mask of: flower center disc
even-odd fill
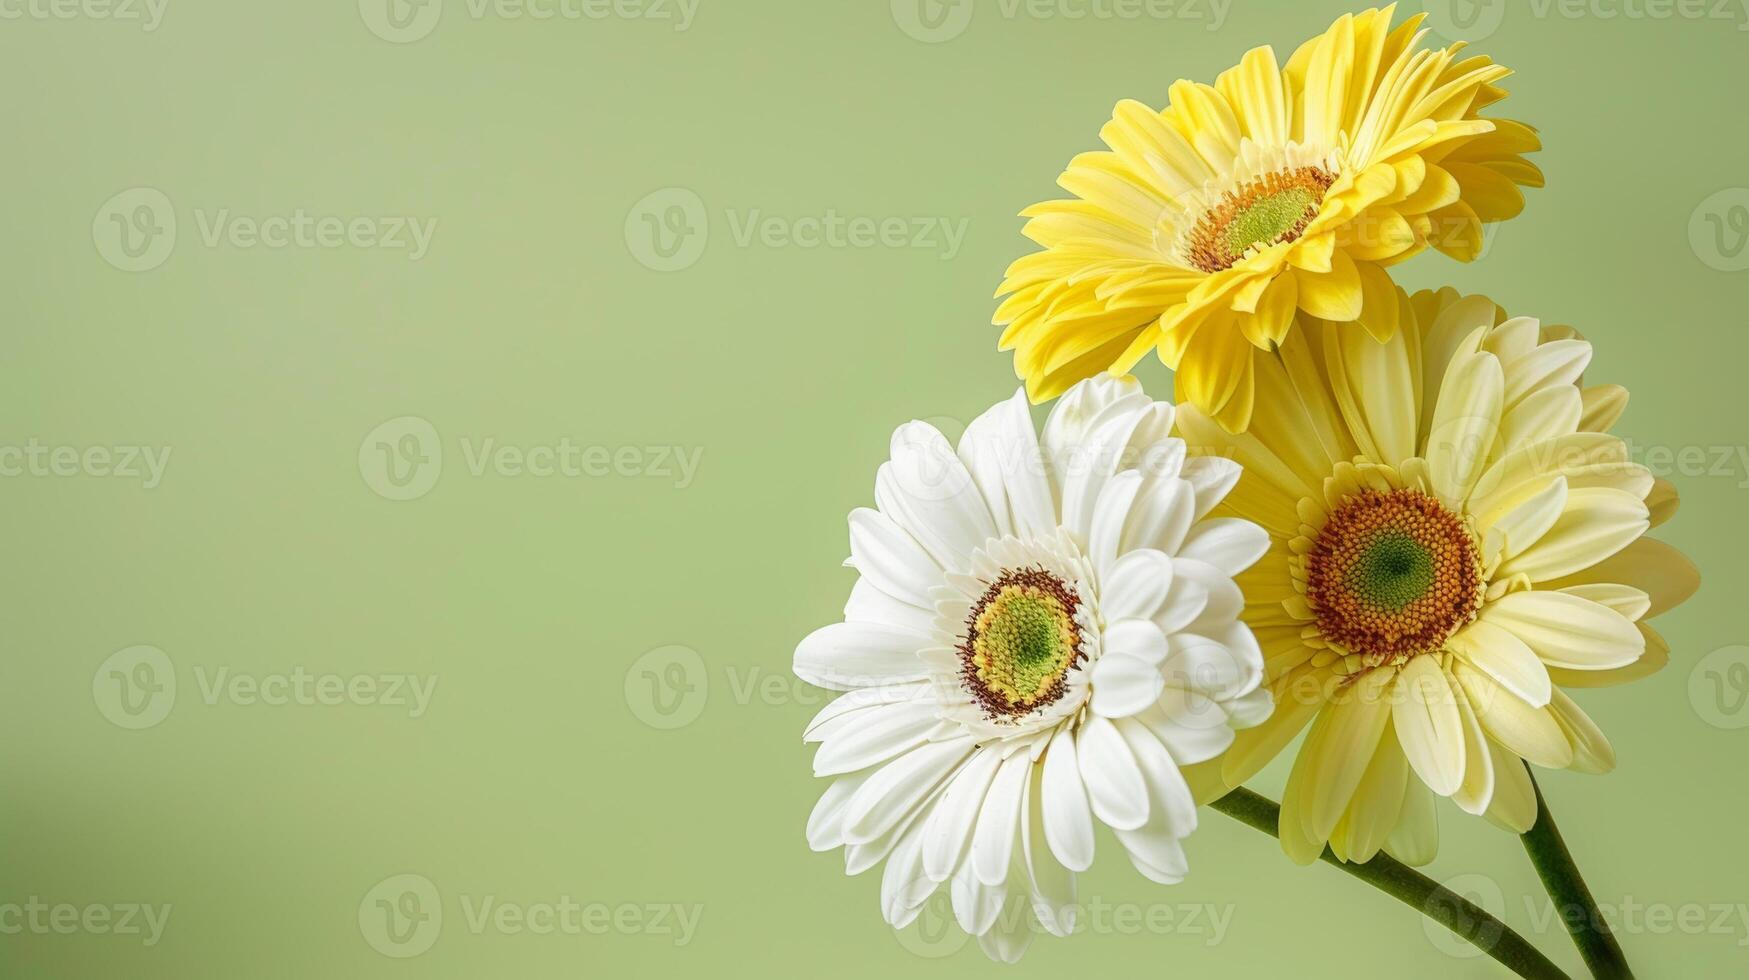
[[[966,639],[959,648],[964,685],[992,718],[1015,718],[1045,707],[1062,696],[1068,671],[1083,659],[1082,637],[1074,616],[1082,603],[1074,589],[1057,577],[1039,568],[1005,570],[973,607],[969,616]]]
[[[1473,538],[1463,521],[1429,495],[1409,488],[1383,492],[1367,489],[1346,500],[1331,513],[1307,557],[1307,598],[1324,637],[1377,666],[1438,649],[1451,634],[1475,617],[1482,591],[1480,560]]]
[[[1229,193],[1205,213],[1191,233],[1188,244],[1190,260],[1201,270],[1211,274],[1233,267],[1251,248],[1296,241],[1317,215],[1325,194],[1336,177],[1322,168],[1309,166],[1265,175]]]

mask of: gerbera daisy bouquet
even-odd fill
[[[1676,489],[1636,463],[1612,429],[1627,407],[1626,390],[1586,379],[1594,348],[1581,334],[1448,289],[1409,294],[1392,279],[1393,266],[1429,249],[1466,262],[1480,257],[1484,225],[1516,216],[1543,175],[1523,157],[1540,146],[1533,128],[1491,114],[1508,70],[1461,48],[1428,49],[1417,16],[1396,24],[1393,6],[1344,17],[1283,62],[1262,46],[1210,84],[1177,81],[1163,110],[1125,100],[1100,134],[1108,149],[1077,156],[1058,181],[1073,197],[1028,208],[1025,234],[1043,248],[1010,267],[995,318],[1024,387],[973,421],[957,444],[920,421],[900,426],[874,480],[873,507],[851,512],[847,563],[856,575],[841,617],[800,641],[793,668],[804,681],[842,693],[807,726],[816,775],[831,780],[805,826],[812,848],[841,851],[851,875],[881,866],[881,913],[897,929],[945,891],[957,924],[997,960],[1016,961],[1035,937],[1075,931],[1076,876],[1094,864],[1096,828],[1107,827],[1141,876],[1169,886],[1192,872],[1182,845],[1205,806],[1274,835],[1291,861],[1331,863],[1423,911],[1525,978],[1565,976],[1541,951],[1492,917],[1414,870],[1437,854],[1440,799],[1520,836],[1550,894],[1586,913],[1562,917],[1596,977],[1630,975],[1533,778],[1533,768],[1609,773],[1614,750],[1571,692],[1634,682],[1666,665],[1670,649],[1650,622],[1696,592],[1699,574],[1683,555],[1651,534],[1677,511]],[[1173,370],[1178,406],[1148,395],[1127,372],[1152,350]],[[1293,759],[1280,805],[1243,785],[1281,755]],[[1054,400],[1038,426],[1030,403]]]

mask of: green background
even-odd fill
[[[988,321],[1001,269],[1025,249],[1015,212],[1042,197],[1123,96],[1160,104],[1173,78],[1210,79],[1257,43],[1286,53],[1346,8],[1323,0],[1177,5],[1168,17],[1046,19],[979,0],[960,34],[931,44],[901,30],[905,3],[702,0],[688,29],[650,18],[477,18],[453,0],[429,35],[401,44],[378,36],[353,0],[273,4],[172,0],[156,25],[40,12],[0,22],[0,77],[8,94],[0,445],[171,447],[162,484],[87,474],[0,478],[8,560],[0,564],[6,650],[0,698],[0,903],[171,904],[162,942],[91,932],[0,935],[5,977],[1167,976],[1501,975],[1487,960],[1458,958],[1408,910],[1327,867],[1294,868],[1270,841],[1209,811],[1191,844],[1192,878],[1168,890],[1136,875],[1109,837],[1081,895],[1129,907],[1213,905],[1230,918],[1218,944],[1207,921],[1038,941],[1018,968],[992,966],[973,945],[896,938],[878,916],[878,872],[846,879],[838,856],[808,852],[801,827],[819,791],[799,731],[824,698],[787,676],[794,642],[837,616],[847,591],[845,513],[868,502],[891,428],[912,417],[967,420],[1016,385]],[[1749,939],[1743,762],[1749,715],[1709,709],[1708,684],[1746,656],[1743,593],[1745,285],[1749,144],[1736,100],[1749,83],[1747,20],[1570,16],[1515,3],[1481,49],[1518,69],[1505,112],[1542,127],[1548,184],[1472,268],[1430,254],[1402,270],[1409,285],[1482,289],[1515,311],[1579,325],[1599,346],[1592,375],[1636,392],[1622,431],[1651,464],[1689,446],[1710,458],[1672,475],[1686,502],[1663,536],[1693,555],[1707,579],[1699,598],[1659,622],[1675,649],[1671,668],[1640,685],[1578,695],[1617,744],[1621,768],[1608,778],[1552,773],[1543,783],[1601,901],[1669,909],[1628,927],[1623,942],[1644,976],[1740,976]],[[1446,807],[1436,877],[1463,875],[1567,969],[1580,969],[1513,838]],[[424,716],[388,704],[272,705],[203,697],[200,682],[221,669],[259,679],[288,673],[435,676],[438,688]],[[307,214],[438,221],[428,254],[370,247],[249,247],[201,235],[219,213],[258,218]],[[470,930],[463,900],[699,908],[690,943],[652,929],[549,936]],[[826,214],[966,221],[964,247],[778,248],[734,233],[752,212],[792,220]],[[471,473],[464,449],[488,438],[513,446],[678,447],[702,454],[696,476]],[[442,893],[442,934],[422,956],[391,959],[368,943],[359,908],[381,880],[420,874]],[[380,422],[423,418],[442,440],[442,477],[417,500],[385,499],[358,449]],[[163,650],[179,690],[162,724],[128,731],[104,713],[105,658],[141,643]],[[105,261],[106,200],[142,186],[173,201],[178,237],[162,265],[132,273]],[[654,271],[639,202],[663,188],[690,189],[706,207],[709,242],[686,269]],[[662,715],[642,670],[675,644],[696,652],[680,717]],[[1142,377],[1162,397],[1170,379],[1152,362]],[[1256,784],[1278,792],[1280,763]]]

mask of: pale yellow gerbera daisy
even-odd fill
[[[1278,350],[1256,361],[1257,420],[1248,433],[1234,436],[1193,407],[1180,406],[1179,425],[1193,451],[1230,457],[1244,472],[1221,511],[1263,525],[1272,541],[1265,558],[1239,578],[1277,708],[1269,722],[1241,734],[1220,765],[1228,786],[1248,780],[1311,723],[1285,789],[1279,832],[1286,852],[1305,864],[1327,845],[1342,859],[1365,862],[1382,849],[1411,864],[1431,860],[1437,847],[1436,795],[1520,833],[1535,821],[1536,797],[1524,763],[1598,774],[1615,764],[1609,741],[1562,689],[1614,685],[1650,674],[1668,662],[1668,647],[1645,621],[1683,601],[1699,586],[1695,568],[1674,548],[1644,536],[1677,508],[1675,489],[1629,459],[1627,444],[1608,433],[1628,401],[1620,386],[1582,386],[1593,348],[1572,330],[1505,316],[1490,299],[1449,291],[1395,296],[1401,328],[1382,342],[1363,330],[1304,317]]]
[[[1496,84],[1510,72],[1484,57],[1459,57],[1461,46],[1420,50],[1419,14],[1392,30],[1394,6],[1341,17],[1325,34],[1304,44],[1282,69],[1271,47],[1255,48],[1212,86],[1180,80],[1173,85],[1164,111],[1124,100],[1100,134],[1110,150],[1078,155],[1058,182],[1075,197],[1028,208],[1024,233],[1045,249],[1015,261],[1000,289],[1001,350],[1016,350],[1016,369],[1035,401],[1053,398],[1077,381],[1104,370],[1125,374],[1151,349],[1177,372],[1178,396],[1237,432],[1247,428],[1255,401],[1252,353],[1283,342],[1299,310],[1325,320],[1360,323],[1382,340],[1398,329],[1394,287],[1384,268],[1432,247],[1466,262],[1479,256],[1485,223],[1511,219],[1524,207],[1520,186],[1541,186],[1543,175],[1520,155],[1541,148],[1533,128],[1514,121],[1479,118],[1481,110],[1507,95]]]

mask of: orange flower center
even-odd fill
[[[1474,539],[1464,521],[1430,496],[1412,488],[1387,491],[1364,490],[1343,502],[1330,515],[1306,559],[1308,600],[1322,636],[1375,666],[1400,662],[1416,654],[1437,651],[1454,632],[1474,618],[1482,596],[1481,564]]]

